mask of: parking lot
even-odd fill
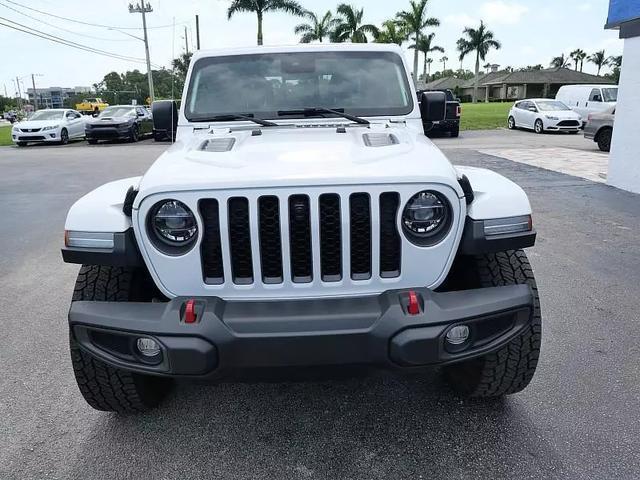
[[[326,478],[362,479],[503,478],[639,478],[640,394],[640,242],[640,197],[603,184],[607,157],[582,136],[545,135],[501,130],[463,133],[459,139],[434,139],[454,163],[491,168],[522,185],[532,202],[539,241],[528,253],[538,279],[543,311],[543,349],[536,377],[526,391],[498,402],[462,401],[445,386],[437,371],[322,374],[309,378],[211,385],[180,384],[160,408],[141,417],[100,413],[87,406],[77,390],[69,360],[66,315],[78,267],[61,263],[60,250],[66,211],[79,196],[110,180],[140,174],[168,145],[147,140],[136,144],[45,146],[0,148],[0,198],[3,216],[0,232],[0,326],[0,479],[209,478],[241,479]]]

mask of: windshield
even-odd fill
[[[194,66],[187,95],[185,113],[188,120],[194,120],[234,113],[251,114],[261,118],[278,118],[278,113],[307,108],[321,107],[333,109],[344,109],[345,113],[358,116],[407,115],[414,109],[408,81],[401,58],[396,54],[389,52],[306,52],[300,53],[243,55],[206,58],[197,61]],[[304,113],[286,115],[286,118],[304,118]],[[325,116],[335,116],[329,112]]]
[[[535,103],[537,103],[538,107],[541,111],[560,111],[571,110],[568,106],[563,103],[559,101],[539,101]]]
[[[34,113],[28,120],[58,120],[63,118],[63,110],[39,110]]]
[[[617,97],[618,89],[616,88],[602,88],[603,100],[605,102],[617,102]]]
[[[130,107],[109,107],[103,110],[99,116],[99,118],[108,117],[136,116],[135,109]]]

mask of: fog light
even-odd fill
[[[446,337],[447,342],[452,345],[461,345],[466,342],[469,337],[469,327],[465,325],[459,325],[461,326],[456,326],[450,329],[447,334]]]
[[[146,337],[142,337],[137,339],[137,348],[141,355],[150,358],[157,357],[160,353],[160,346],[155,340]]]

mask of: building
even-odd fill
[[[516,71],[497,71],[497,65],[492,65],[494,71],[481,74],[478,80],[478,101],[510,101],[525,98],[553,98],[561,86],[575,84],[609,84],[614,83],[609,79],[566,68],[556,68],[536,70]],[[427,89],[451,88],[464,101],[470,101],[473,95],[475,79],[465,80],[448,78],[437,80],[426,85]]]
[[[30,103],[34,104],[34,93],[37,91],[37,104],[38,108],[63,108],[65,100],[78,95],[88,94],[92,92],[92,87],[87,87],[77,86],[72,88],[59,87],[37,88],[34,92],[34,88],[28,88],[27,93]]]
[[[640,137],[638,133],[638,113],[640,109],[640,0],[610,0],[609,13],[606,28],[619,29],[619,37],[624,40],[623,61],[619,83],[618,100],[615,113],[615,121],[612,140],[607,181],[610,185],[640,194],[640,163],[637,158],[640,150]]]

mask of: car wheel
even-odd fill
[[[456,138],[459,137],[459,126],[455,126],[450,132],[450,134],[452,138]]]
[[[508,121],[508,129],[510,130],[514,130],[516,129],[515,120],[513,116],[509,116]]]
[[[610,150],[612,134],[612,129],[607,129],[600,132],[597,136],[596,141],[600,150],[604,152],[609,152]]]
[[[93,145],[97,144],[98,141],[95,139],[87,139],[88,144]]]
[[[137,125],[133,125],[131,130],[130,139],[131,142],[137,142],[139,139],[139,130]]]
[[[60,137],[60,143],[61,145],[65,145],[68,144],[69,140],[69,137],[68,132],[65,127],[61,130]]]
[[[535,122],[534,126],[534,130],[537,134],[541,134],[544,133],[544,126],[542,120],[538,119]]]
[[[19,147],[23,147],[27,146],[27,142],[16,142],[16,145]]]

